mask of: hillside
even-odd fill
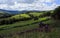
[[[29,11],[29,12],[19,14],[13,15],[9,17],[5,18],[7,17],[3,18],[1,18],[0,21],[0,38],[58,38],[60,37],[59,33],[60,35],[60,30],[59,32],[60,28],[60,23],[59,25],[60,21],[60,20],[55,20],[51,18],[51,13],[52,15],[51,11],[47,12],[49,11],[41,12],[33,12]],[[52,31],[48,32],[42,31],[43,32],[40,31],[39,24],[41,22],[43,22],[45,24],[49,24],[50,30]],[[6,13],[2,13],[0,14],[5,16],[6,14],[9,15]],[[45,29],[44,28],[44,30],[45,30]],[[23,36],[24,36],[25,37],[23,37]]]

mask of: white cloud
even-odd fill
[[[51,10],[57,7],[59,5],[55,5],[57,4],[55,3],[54,2],[54,0],[36,0],[32,3],[31,4],[27,3],[18,3],[17,0],[14,1],[14,0],[13,1],[14,5],[4,4],[0,4],[0,8],[2,9],[13,10],[21,10],[19,11],[24,10]],[[53,2],[53,3],[53,4],[51,4],[49,7],[48,4],[44,3],[45,2],[51,3]],[[23,0],[23,1],[24,1],[25,0]]]
[[[41,2],[50,2],[50,3],[55,1],[53,0],[37,0],[34,2],[38,2],[36,3]]]
[[[54,2],[54,0],[46,0],[46,2]]]

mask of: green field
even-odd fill
[[[0,19],[0,20],[2,20],[2,21],[5,20],[5,21],[8,21],[10,23],[11,22],[11,20],[14,20],[15,19],[15,20],[19,20],[19,21],[14,22],[12,24],[5,24],[3,21],[2,23],[4,23],[4,24],[2,24],[0,25],[0,36],[3,36],[4,38],[60,38],[60,24],[59,23],[60,23],[60,20],[53,20],[53,19],[51,19],[51,16],[47,16],[48,15],[44,16],[44,14],[46,14],[46,13],[37,13],[36,11],[35,13],[29,13],[29,14],[18,14],[18,15],[15,15],[7,18],[2,19],[4,18]],[[26,31],[26,30],[32,30],[33,29],[39,28],[39,23],[40,21],[43,21],[45,24],[49,24],[52,28],[51,28],[51,32],[46,33],[46,32],[41,32],[39,30],[34,30],[30,32],[24,32],[24,31]],[[37,15],[38,19],[37,20],[34,20],[35,18],[31,18],[31,16],[28,15],[31,14],[33,16],[36,17]],[[20,19],[26,19],[26,18],[31,18],[32,19],[26,20],[26,21],[20,21]],[[21,34],[17,34],[22,32],[24,32],[24,33]],[[42,16],[42,17],[39,17],[39,16]],[[15,18],[13,19],[13,18]],[[10,19],[12,19],[10,20]],[[43,16],[42,15],[43,15]]]

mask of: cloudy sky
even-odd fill
[[[24,10],[52,10],[56,8],[58,6],[60,6],[60,0],[0,0],[0,9],[13,10],[21,10],[19,11]]]

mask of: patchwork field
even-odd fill
[[[20,14],[9,17],[3,19],[2,17],[0,20],[0,38],[60,38],[60,20],[56,20],[52,19],[50,15],[47,15],[47,13],[39,13],[36,12],[32,13],[24,14],[26,13],[22,14]],[[46,33],[45,31],[41,32],[39,26],[39,24],[41,21],[45,23],[45,24],[49,24],[51,26],[50,30],[51,28],[51,31]]]

